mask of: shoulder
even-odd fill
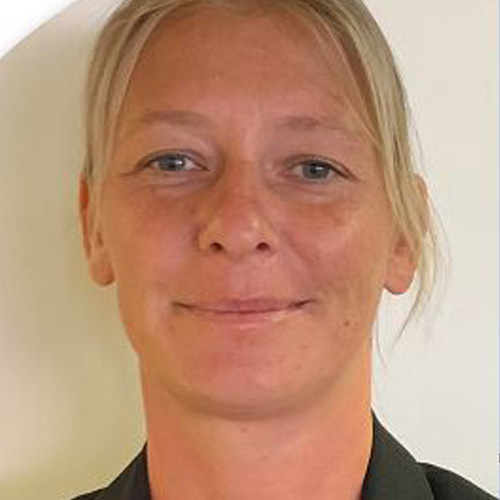
[[[373,440],[372,449],[367,471],[363,485],[362,500],[490,500],[495,498],[466,479],[455,473],[435,465],[418,462],[407,449],[402,446],[379,421],[373,413]]]
[[[142,450],[124,470],[107,486],[98,490],[80,495],[71,500],[151,500],[150,495],[148,479],[146,451],[146,444]]]
[[[420,464],[424,472],[430,487],[436,500],[485,500],[496,499],[494,497],[463,477],[453,472],[431,464],[425,463]]]
[[[75,498],[72,499],[74,500],[99,500],[99,494],[104,490],[100,489],[99,490],[81,495]]]

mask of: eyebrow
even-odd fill
[[[345,123],[341,117],[327,116],[290,115],[289,115],[276,120],[277,127],[291,130],[304,131],[312,131],[318,129],[324,128],[336,131],[355,133]]]
[[[211,120],[207,117],[201,114],[192,111],[178,110],[156,110],[154,111],[148,111],[141,115],[135,124],[137,126],[151,125],[159,122],[163,122],[168,124],[184,126],[189,126],[197,128],[210,126]]]
[[[159,123],[164,123],[170,125],[195,128],[197,129],[208,128],[213,125],[213,121],[208,117],[204,115],[193,111],[185,110],[151,110],[145,112],[126,129],[126,135],[132,134],[141,128]],[[321,115],[289,115],[275,119],[274,122],[276,128],[296,131],[300,132],[309,131],[313,131],[319,129],[326,129],[355,136],[360,134],[349,128],[341,117]]]

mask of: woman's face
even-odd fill
[[[332,69],[327,67],[315,43],[297,22],[281,14],[245,18],[214,8],[201,8],[188,17],[164,22],[149,42],[134,71],[119,122],[118,136],[109,168],[104,175],[100,204],[89,210],[86,185],[82,183],[82,212],[92,276],[102,285],[116,280],[122,319],[147,377],[171,396],[202,411],[244,413],[277,411],[319,394],[331,393],[342,378],[369,371],[370,331],[383,287],[397,293],[405,291],[414,275],[407,248],[395,230],[376,157],[346,101],[350,86],[340,54],[331,48]]]

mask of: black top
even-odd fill
[[[444,469],[425,463],[418,463],[410,454],[381,424],[373,413],[373,443],[369,462],[362,489],[362,500],[486,500],[495,498],[459,475]],[[149,487],[145,446],[140,453],[126,469],[106,488],[77,497],[73,500],[151,500]]]

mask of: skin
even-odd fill
[[[134,71],[122,110],[112,159],[101,183],[99,201],[82,177],[80,203],[85,246],[93,279],[102,286],[116,282],[123,325],[139,357],[148,430],[148,467],[154,500],[256,499],[358,499],[371,448],[370,380],[371,364],[371,330],[382,289],[401,294],[409,287],[415,270],[408,247],[396,230],[373,147],[362,134],[357,118],[367,112],[350,97],[346,68],[336,48],[331,48],[329,69],[305,27],[283,13],[269,13],[265,16],[240,16],[220,9],[204,7],[185,17],[164,21],[150,39]],[[304,307],[273,316],[227,321],[194,312],[178,305],[249,296],[268,296],[310,301]],[[313,117],[324,124],[313,126],[311,120],[286,119],[291,116]]]

